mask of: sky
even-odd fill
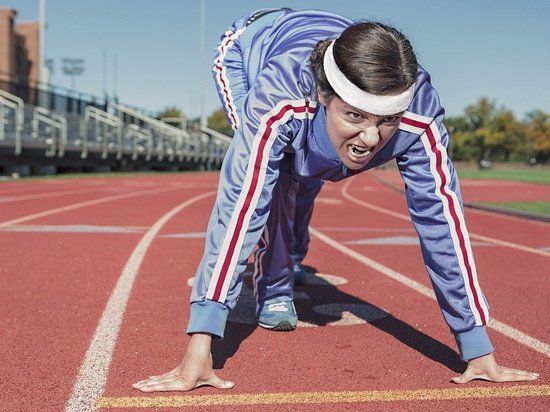
[[[171,106],[179,107],[189,117],[208,114],[221,107],[214,86],[211,75],[214,51],[222,33],[238,18],[249,11],[265,7],[315,8],[334,12],[356,20],[376,20],[396,27],[410,39],[421,65],[429,71],[448,116],[462,115],[466,106],[474,104],[482,97],[488,97],[499,107],[511,110],[520,119],[533,110],[550,111],[550,1],[544,0],[407,0],[286,0],[203,0],[205,23],[201,26],[201,0],[46,0],[45,59],[51,59],[54,65],[50,81],[56,86],[70,87],[73,82],[77,91],[99,96],[117,96],[121,103],[157,112]],[[0,0],[0,8],[11,8],[17,11],[16,22],[39,21],[39,0]],[[84,72],[75,78],[63,73],[62,58],[84,59]],[[201,32],[204,40],[201,48]]]

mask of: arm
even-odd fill
[[[462,359],[469,361],[467,370],[460,376],[452,380],[457,383],[466,383],[473,379],[483,379],[500,382],[505,381],[534,380],[539,375],[519,370],[501,367],[496,362],[492,354],[493,348],[486,331],[486,325],[488,321],[488,304],[479,286],[474,259],[464,218],[462,201],[456,172],[446,152],[448,141],[448,135],[440,115],[432,122],[421,136],[398,161],[399,168],[406,185],[406,195],[409,212],[420,239],[423,257],[439,304],[445,318],[455,337]]]
[[[300,122],[291,122],[292,119],[301,119],[313,114],[314,108],[304,99],[286,99],[280,94],[289,94],[286,89],[274,86],[274,81],[277,77],[277,69],[267,66],[244,100],[241,125],[235,135],[222,167],[217,198],[208,225],[205,250],[196,274],[191,299],[191,311],[187,333],[192,335],[180,366],[167,374],[139,382],[135,387],[142,391],[187,390],[206,384],[222,388],[233,387],[217,378],[213,373],[210,349],[211,339],[223,337],[228,314],[235,304],[241,288],[243,272],[248,259],[260,236],[268,218],[271,202],[271,194],[279,174],[278,166],[285,148],[292,136],[291,124],[298,128]]]
[[[412,221],[419,236],[423,256],[437,299],[446,321],[454,334],[463,359],[470,359],[491,353],[493,349],[486,332],[485,326],[488,320],[488,305],[479,286],[475,264],[463,213],[463,208],[457,176],[453,166],[446,153],[448,135],[443,125],[441,116],[433,121],[419,138],[398,161],[399,168],[405,183],[407,204]]]

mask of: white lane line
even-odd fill
[[[423,295],[433,300],[436,300],[433,290],[410,278],[361,254],[342,244],[312,227],[309,227],[310,233],[323,242],[335,249],[387,276]],[[550,358],[550,345],[540,341],[514,328],[496,320],[497,319],[493,319],[488,322],[488,327],[493,329],[523,345],[543,354]]]
[[[138,233],[142,233],[147,229],[128,226],[111,226],[89,225],[19,225],[17,226],[10,226],[6,228],[0,228],[0,232],[21,232],[44,233],[113,233],[117,234],[124,233],[129,233],[133,234]]]
[[[470,233],[470,236],[475,239],[483,241],[488,242],[501,246],[523,251],[525,252],[532,253],[548,257],[550,257],[550,252],[548,252],[543,249],[537,249],[525,246],[510,242],[489,237],[473,233]]]
[[[550,345],[540,341],[510,326],[491,318],[488,324],[489,327],[518,342],[545,355],[550,357]],[[363,258],[375,263],[380,267],[371,266],[366,260],[362,262],[369,266],[406,285],[432,299],[436,299],[431,289],[429,295],[426,294],[426,287],[420,284],[422,291],[416,289],[415,282],[404,275],[395,276],[396,272],[365,257],[330,238],[321,234],[325,238]],[[480,240],[507,247],[545,256],[550,256],[550,252],[547,252],[541,249],[535,249],[521,245],[484,236],[470,233],[471,237]],[[347,190],[351,183],[350,179],[341,190],[341,192],[345,198],[357,204],[376,211],[394,216],[403,220],[410,221],[410,217],[407,215],[390,211],[360,200],[348,194]],[[406,283],[402,282],[404,276]],[[352,256],[353,257],[361,261],[358,257]],[[342,253],[347,253],[343,249]]]
[[[94,188],[90,188],[75,190],[68,190],[52,192],[34,194],[13,196],[11,197],[0,198],[0,203],[16,202],[18,201],[33,200],[51,197],[76,194],[95,191],[101,191],[101,189],[96,187],[92,187]]]
[[[108,372],[126,305],[135,279],[148,248],[162,227],[175,215],[188,206],[210,196],[214,196],[216,192],[208,192],[185,201],[171,210],[154,223],[141,239],[129,258],[109,299],[94,334],[81,367],[66,408],[67,412],[78,412],[97,411],[94,401],[102,396],[107,380]]]
[[[179,189],[176,187],[169,187],[160,189],[135,192],[116,195],[95,199],[61,207],[47,210],[7,221],[0,222],[0,228],[2,228],[10,226],[51,215],[77,209],[90,206],[121,199],[168,191]]]
[[[469,231],[470,238],[492,243],[496,245],[502,246],[529,253],[531,253],[543,256],[550,257],[550,253],[543,250],[530,247],[485,236],[470,232]],[[347,181],[341,191],[343,197],[352,202],[368,209],[370,209],[380,213],[392,216],[403,220],[410,221],[410,217],[406,214],[396,212],[365,202],[350,195],[347,190],[351,183],[351,179]]]

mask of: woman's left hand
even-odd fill
[[[467,369],[462,375],[452,378],[452,382],[460,384],[464,384],[476,379],[480,379],[495,382],[505,382],[532,381],[538,379],[539,375],[540,374],[531,372],[509,368],[498,365],[492,353],[469,361]]]

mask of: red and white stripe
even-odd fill
[[[251,150],[245,178],[243,182],[242,189],[231,217],[219,254],[206,295],[207,299],[221,302],[225,301],[231,281],[249,225],[250,219],[256,207],[263,189],[271,148],[277,136],[279,126],[285,124],[292,117],[302,119],[312,116],[315,111],[315,103],[303,100],[282,101],[262,117]]]
[[[464,218],[457,194],[449,188],[450,174],[446,150],[441,141],[441,135],[436,122],[432,122],[421,136],[421,140],[430,159],[430,169],[436,184],[435,192],[443,204],[444,215],[450,227],[450,231],[456,255],[464,282],[466,292],[470,307],[474,316],[476,325],[486,325],[488,318],[488,309],[481,292],[477,277],[476,269],[470,242]]]
[[[246,28],[245,27],[233,32],[228,30],[217,49],[219,51],[219,55],[215,60],[213,70],[217,73],[215,79],[222,94],[226,112],[231,123],[233,130],[238,130],[240,122],[234,103],[234,100],[232,96],[229,80],[226,75],[226,69],[223,62],[228,51]]]
[[[420,135],[423,133],[430,124],[432,122],[433,118],[428,117],[420,115],[407,111],[403,115],[399,127],[399,129]]]

